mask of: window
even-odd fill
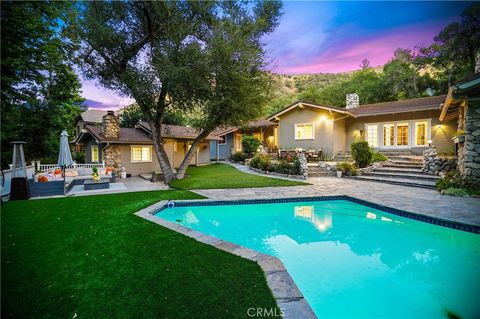
[[[407,146],[409,143],[408,129],[409,127],[408,122],[404,122],[406,123],[398,123],[397,126],[397,146]]]
[[[312,123],[302,123],[300,124],[295,124],[295,140],[310,139],[314,139],[314,124]]]
[[[378,147],[378,125],[367,125],[366,130],[367,137],[367,141],[371,147]]]
[[[383,145],[386,146],[394,146],[395,138],[395,133],[394,129],[395,125],[393,124],[384,124],[383,127]]]
[[[219,144],[222,145],[226,144],[226,135],[223,135],[218,137],[221,138],[221,141],[219,141]]]
[[[92,145],[91,148],[91,158],[92,162],[99,162],[99,154],[98,145]]]
[[[253,137],[260,141],[262,140],[261,137],[261,133],[253,133]]]
[[[423,146],[427,144],[427,132],[428,122],[426,121],[420,121],[415,123],[415,145],[418,146]]]
[[[131,146],[131,161],[132,163],[141,162],[152,162],[152,146]]]

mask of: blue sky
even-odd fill
[[[267,50],[271,61],[270,69],[275,72],[290,74],[327,72],[332,73],[356,70],[363,58],[369,58],[372,66],[383,65],[391,59],[396,48],[412,48],[417,45],[430,45],[435,35],[451,22],[460,20],[460,13],[473,2],[346,2],[294,1],[285,1],[283,9],[284,13],[276,30],[265,38]],[[117,108],[131,102],[128,98],[121,97],[114,93],[97,86],[95,82],[82,80],[84,98],[95,101],[87,104],[99,108]]]

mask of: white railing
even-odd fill
[[[92,168],[94,167],[101,168],[105,168],[105,161],[101,162],[103,163],[97,163],[79,164],[75,163],[71,165],[66,166],[67,169],[88,168]],[[36,163],[37,171],[41,172],[45,172],[54,170],[58,168],[61,168],[56,164],[41,164],[38,160]]]

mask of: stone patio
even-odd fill
[[[247,199],[276,198],[315,196],[346,195],[383,205],[420,214],[475,225],[480,225],[480,198],[470,197],[456,197],[441,195],[438,191],[413,187],[385,184],[373,182],[331,177],[308,178],[306,182],[313,184],[306,186],[227,189],[194,190],[198,193],[211,199],[220,200]]]

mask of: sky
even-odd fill
[[[360,2],[294,1],[285,1],[279,25],[276,30],[264,39],[270,62],[269,69],[275,73],[290,74],[317,73],[335,73],[356,70],[363,59],[368,58],[371,66],[383,65],[391,59],[396,48],[410,48],[429,45],[433,42],[434,36],[450,23],[459,20],[461,12],[472,2]],[[88,81],[82,78],[83,97],[87,99],[86,104],[90,107],[108,109],[116,109],[132,102],[129,98],[123,97],[101,87],[93,81]]]

